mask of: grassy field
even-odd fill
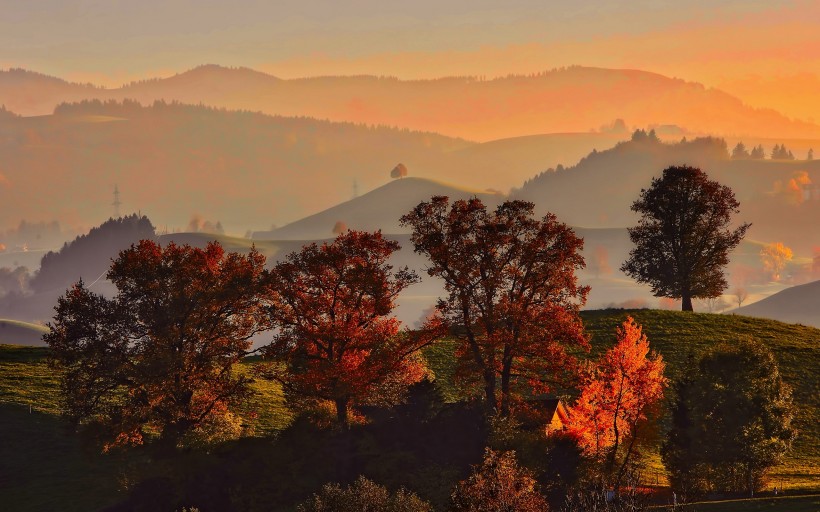
[[[110,455],[99,455],[84,447],[59,419],[59,378],[46,364],[47,348],[0,345],[0,445],[0,494],[13,510],[59,510],[69,501],[75,510],[93,510],[117,501],[122,495],[124,464],[139,464],[133,457],[127,460]],[[793,387],[798,410],[799,437],[785,463],[774,471],[772,483],[794,490],[820,490],[820,387],[820,330],[802,326],[729,315],[689,314],[667,311],[641,310],[633,311],[605,310],[582,313],[588,332],[592,335],[593,357],[613,344],[615,327],[629,314],[642,324],[653,348],[662,354],[668,363],[668,375],[673,378],[680,372],[689,356],[720,340],[730,340],[753,335],[768,344],[776,354],[785,380]],[[257,394],[241,411],[249,418],[250,435],[264,437],[278,432],[290,423],[292,415],[284,401],[280,388],[274,383],[259,381],[254,384]],[[445,342],[426,350],[426,356],[449,401],[458,399],[455,389],[451,384],[453,343]],[[770,507],[764,502],[707,505],[728,508],[691,508],[698,511],[771,510],[820,510],[815,502],[789,501],[794,508],[731,508],[736,507]],[[656,454],[649,459],[656,474],[663,472]],[[239,371],[247,371],[257,362],[250,360]],[[773,506],[781,507],[785,501],[777,501]]]
[[[772,475],[772,485],[781,483],[788,489],[820,489],[820,329],[768,320],[740,316],[653,310],[600,310],[582,312],[587,331],[592,337],[592,356],[613,345],[615,328],[630,314],[642,326],[652,348],[661,354],[667,362],[667,376],[674,380],[685,367],[689,357],[720,341],[752,337],[761,340],[774,352],[784,379],[793,389],[797,410],[796,425],[799,431],[791,453]]]

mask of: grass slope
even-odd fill
[[[775,354],[784,380],[792,386],[797,407],[796,424],[799,431],[792,451],[783,465],[777,468],[772,476],[777,481],[783,480],[789,488],[820,489],[820,366],[820,330],[812,327],[782,323],[777,321],[740,316],[653,310],[598,310],[582,312],[587,331],[592,337],[592,351],[594,356],[612,346],[616,327],[629,315],[642,325],[652,348],[661,354],[667,362],[667,376],[674,380],[684,370],[689,357],[720,341],[730,341],[752,336],[765,343]]]
[[[47,348],[0,345],[0,436],[4,441],[0,447],[0,494],[13,510],[92,510],[115,502],[123,496],[120,466],[124,462],[112,456],[102,456],[83,449],[79,440],[67,431],[59,418],[59,377],[46,365]],[[630,314],[643,326],[652,347],[663,355],[668,364],[668,375],[674,379],[682,371],[689,356],[720,340],[730,340],[745,336],[755,336],[770,346],[777,356],[784,379],[794,388],[800,434],[785,464],[776,470],[774,478],[788,489],[818,489],[820,484],[820,421],[818,414],[820,391],[817,377],[820,373],[820,329],[732,315],[688,314],[671,311],[641,310],[600,310],[581,313],[592,339],[593,357],[613,345],[615,328]],[[288,425],[292,418],[278,386],[267,382],[256,382],[258,394],[243,412],[254,412],[256,417],[249,421],[251,435],[262,437],[276,433]],[[443,386],[447,398],[453,400],[458,397],[451,383],[453,343],[441,343],[426,351],[430,366]],[[716,510],[786,510],[782,508],[755,508],[762,504],[756,503]],[[239,371],[247,371],[256,361],[251,359]]]

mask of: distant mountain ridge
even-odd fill
[[[729,135],[796,137],[820,137],[820,125],[793,120],[771,109],[755,109],[727,93],[698,84],[645,71],[574,66],[526,76],[511,76],[485,80],[472,77],[448,77],[431,80],[400,80],[396,78],[369,76],[314,77],[284,80],[252,69],[204,65],[170,77],[137,81],[119,88],[107,89],[67,82],[40,74],[17,70],[0,71],[0,96],[8,109],[24,115],[46,115],[59,103],[90,99],[132,99],[148,104],[159,99],[292,116],[306,116],[324,119],[396,126],[483,141],[540,133],[563,132],[587,132],[621,117],[634,126],[671,124],[685,127],[693,132]]]

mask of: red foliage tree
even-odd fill
[[[95,426],[107,449],[115,445],[140,444],[149,432],[159,433],[162,446],[170,448],[185,441],[186,436],[199,430],[213,432],[220,422],[230,416],[230,409],[249,394],[248,378],[231,371],[251,346],[250,337],[269,326],[261,304],[265,257],[254,250],[249,254],[226,253],[215,241],[203,249],[170,244],[163,248],[154,241],[144,240],[119,254],[106,277],[117,287],[117,294],[111,299],[91,292],[80,282],[59,299],[51,330],[44,338],[51,349],[52,363],[62,370],[62,388],[67,416],[80,423]]]
[[[467,480],[460,482],[451,497],[452,503],[451,511],[459,512],[545,512],[549,510],[547,501],[538,491],[536,482],[531,473],[517,464],[514,451],[497,452],[487,448],[482,464],[474,469],[473,473]]]
[[[423,202],[401,219],[402,224],[411,227],[415,251],[427,256],[431,263],[427,273],[443,280],[448,296],[437,305],[461,343],[458,353],[458,374],[466,384],[472,382],[482,386],[489,413],[495,414],[498,403],[499,386],[501,414],[507,416],[514,400],[526,386],[533,392],[543,392],[558,372],[573,367],[573,360],[565,351],[565,345],[589,346],[579,315],[579,307],[585,303],[588,287],[578,286],[575,271],[585,265],[580,251],[584,242],[569,228],[550,213],[542,219],[533,218],[533,203],[509,200],[490,213],[478,198],[450,203],[447,197],[434,197],[428,202]]]
[[[604,461],[605,476],[612,477],[616,466],[620,466],[613,482],[617,488],[634,451],[639,432],[649,416],[650,411],[662,398],[667,381],[663,374],[665,367],[662,356],[649,352],[649,343],[640,326],[629,316],[617,331],[617,343],[601,357],[590,373],[578,399],[570,411],[569,432],[576,437],[586,453]]]
[[[285,363],[285,368],[274,365],[267,369],[268,375],[282,383],[286,390],[308,398],[331,401],[335,404],[337,419],[342,428],[347,428],[349,405],[371,401],[394,402],[406,386],[423,378],[424,368],[417,352],[438,337],[440,330],[433,321],[417,332],[400,331],[400,322],[391,315],[398,293],[419,280],[416,274],[405,267],[394,272],[386,260],[400,247],[397,242],[383,238],[380,232],[346,231],[330,243],[307,245],[272,269],[272,285],[275,304],[272,310],[273,323],[280,328],[272,343],[264,349],[265,356]]]

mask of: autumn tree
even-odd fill
[[[517,464],[514,451],[500,452],[487,448],[483,461],[480,466],[475,467],[469,478],[459,483],[451,496],[451,511],[456,512],[545,512],[549,510],[547,501],[539,491],[537,484],[531,473]]]
[[[662,357],[654,352],[650,353],[649,343],[640,326],[629,316],[617,330],[617,340],[615,346],[607,351],[591,369],[578,399],[570,411],[569,433],[578,439],[579,444],[587,454],[603,462],[603,474],[616,489],[620,483],[634,454],[636,443],[662,397],[667,381],[663,374],[665,367]]]
[[[371,481],[361,475],[352,485],[343,488],[337,484],[326,484],[319,493],[314,494],[310,499],[298,506],[297,512],[433,512],[432,506],[411,492],[401,489],[391,494],[388,489]]]
[[[780,461],[796,435],[792,423],[794,412],[790,388],[783,382],[773,353],[757,340],[742,339],[718,344],[702,355],[675,385],[676,397],[672,410],[672,426],[662,450],[663,461],[669,471],[673,488],[699,495],[708,491],[746,491],[751,494],[761,486],[766,473]]]
[[[397,179],[395,178],[401,179],[408,175],[408,171],[407,167],[403,164],[399,162],[392,170],[390,175],[392,179]]]
[[[533,203],[507,200],[491,213],[478,198],[450,202],[447,197],[438,196],[420,204],[401,219],[402,225],[412,227],[411,239],[416,252],[427,256],[430,262],[428,273],[443,280],[447,296],[439,301],[437,308],[452,327],[451,333],[459,340],[457,374],[465,385],[481,385],[489,414],[495,414],[499,399],[501,416],[508,416],[513,400],[523,389],[542,393],[560,371],[571,367],[573,359],[564,351],[567,345],[589,346],[579,315],[579,307],[585,303],[588,287],[578,286],[575,271],[585,266],[581,252],[583,240],[551,213],[541,219],[533,218]]]
[[[61,386],[65,412],[69,418],[99,434],[106,449],[117,445],[140,444],[156,433],[162,447],[171,448],[187,442],[190,438],[222,430],[220,424],[233,421],[235,429],[239,422],[231,410],[250,393],[248,378],[232,370],[250,348],[253,335],[268,327],[260,304],[265,258],[253,249],[248,255],[227,253],[215,242],[202,249],[170,243],[165,248],[150,240],[144,240],[119,254],[106,276],[118,290],[112,299],[89,291],[81,281],[59,299],[50,332],[43,337],[49,346],[53,365],[61,370]]]
[[[664,170],[661,178],[653,178],[650,188],[641,190],[640,197],[632,204],[632,210],[642,215],[638,225],[629,229],[630,240],[635,244],[621,270],[641,283],[649,283],[655,296],[682,299],[682,311],[693,311],[692,298],[718,297],[728,286],[723,271],[729,260],[728,255],[741,241],[751,224],[745,223],[733,230],[728,228],[733,213],[738,213],[739,204],[730,188],[710,179],[701,169],[685,166],[673,167]]]
[[[774,281],[779,281],[783,270],[785,269],[787,263],[793,259],[793,251],[781,242],[777,242],[766,245],[760,250],[760,257],[764,270],[770,277]]]
[[[370,233],[351,230],[341,234],[331,243],[305,245],[301,251],[292,253],[271,270],[272,322],[279,329],[271,344],[263,349],[264,356],[285,364],[268,366],[266,375],[281,382],[287,392],[307,399],[333,402],[339,426],[347,429],[349,406],[370,401],[397,402],[405,387],[422,379],[425,371],[418,351],[442,334],[434,319],[416,332],[400,331],[400,322],[391,315],[399,293],[419,280],[418,276],[406,267],[394,271],[387,259],[400,248],[398,243],[384,238],[380,232]]]

